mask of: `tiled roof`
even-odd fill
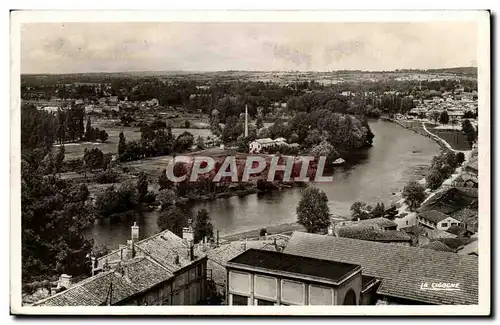
[[[411,235],[425,235],[426,233],[426,228],[422,226],[414,225],[411,226],[400,228],[400,230],[405,232]]]
[[[227,261],[237,256],[243,252],[243,250],[235,245],[226,244],[216,248],[212,249],[207,252],[207,276],[210,277],[211,276],[214,282],[219,285],[225,285],[227,280],[226,265]]]
[[[212,275],[212,278],[216,284],[223,285],[227,282],[227,275],[225,267],[227,262],[228,261],[233,258],[244,252],[241,244],[244,243],[247,249],[252,248],[267,250],[276,251],[276,247],[274,244],[274,237],[269,240],[259,240],[237,241],[232,241],[222,245],[217,248],[208,248],[206,251],[208,276]],[[276,242],[279,248],[284,247],[285,240],[288,240],[288,237],[280,238],[282,237],[276,237]]]
[[[447,238],[445,239],[452,238],[450,239],[456,238],[456,235],[452,234],[440,229],[427,229],[427,237],[431,239],[436,239]]]
[[[228,265],[233,266],[239,265],[262,268],[264,269],[292,274],[305,275],[328,280],[336,282],[341,280],[347,275],[359,269],[359,265],[354,264],[323,259],[314,258],[269,251],[253,249],[249,249],[236,257],[228,261]]]
[[[436,251],[449,252],[455,252],[455,251],[441,242],[439,241],[433,241],[425,245],[420,246],[420,248],[427,249],[431,249]]]
[[[133,259],[121,262],[119,266],[114,270],[101,273],[75,284],[70,288],[36,303],[36,305],[53,306],[96,306],[109,303],[109,299],[108,295],[111,287],[112,304],[115,304],[130,297],[135,294],[146,290],[171,278],[174,275],[148,257],[141,256]]]
[[[472,202],[478,197],[478,193],[477,188],[460,188],[452,187],[454,188],[447,189],[438,193],[433,196],[420,207],[417,211],[421,213],[424,212],[434,210],[447,214],[455,212],[467,206]]]
[[[140,250],[146,253],[155,260],[159,262],[172,272],[174,272],[192,263],[188,256],[189,251],[188,244],[181,238],[168,230],[166,230],[155,235],[140,241],[135,244]],[[195,256],[195,260],[198,258],[204,256]],[[176,263],[177,255],[179,263]]]
[[[97,306],[108,303],[108,295],[112,282],[112,305],[131,296],[137,292],[137,288],[131,283],[121,276],[116,274],[112,270],[89,278],[76,284],[72,287],[66,290],[35,303],[36,306]]]
[[[125,272],[125,276],[140,290],[145,290],[150,288],[160,283],[164,282],[173,277],[173,274],[163,267],[149,258],[145,257],[140,257],[135,259],[122,263],[122,266]]]
[[[385,231],[370,227],[350,226],[338,228],[338,235],[341,237],[356,239],[372,241],[388,242],[399,241],[411,241],[411,237],[405,233],[400,231],[394,230]]]
[[[357,222],[358,225],[369,226],[375,225],[380,227],[383,228],[393,227],[397,227],[396,223],[386,218],[380,217],[379,218],[375,218],[363,220]]]
[[[455,235],[458,237],[463,237],[467,234],[471,234],[473,233],[469,231],[463,227],[454,225],[447,229],[446,231]]]
[[[424,218],[432,222],[437,223],[447,218],[449,216],[441,212],[434,210],[430,210],[432,211],[429,211],[421,213],[418,214],[419,217]]]
[[[174,272],[192,263],[188,255],[189,251],[188,244],[181,238],[168,230],[166,230],[157,234],[137,242],[133,245],[136,251],[136,256],[143,255],[147,255],[166,268],[171,272]],[[103,265],[106,260],[110,264],[114,261],[118,261],[121,259],[120,248],[107,255],[103,256],[98,259],[99,266]],[[195,250],[195,261],[205,256],[200,250]]]
[[[460,238],[455,237],[453,238],[439,238],[438,240],[440,241],[449,247],[456,250],[472,242],[476,240],[473,238],[460,237]]]
[[[98,306],[104,302],[103,296],[96,296],[87,290],[82,286],[77,286],[61,292],[49,297],[34,303],[35,306]]]
[[[463,255],[469,255],[473,254],[478,255],[478,241],[476,240],[464,246],[459,250],[457,252],[458,254]]]
[[[286,248],[285,253],[360,265],[362,265],[362,274],[375,277],[383,280],[378,292],[387,295],[430,303],[447,304],[478,304],[478,269],[477,258],[450,253],[412,247],[328,236],[322,235],[294,232]],[[420,290],[420,285],[424,282],[458,282],[462,287],[462,291],[426,291]]]
[[[99,305],[105,302],[112,281],[112,304],[115,304],[135,294],[148,289],[173,277],[173,273],[205,256],[204,252],[199,249],[195,250],[195,261],[190,261],[188,245],[181,238],[169,231],[165,230],[153,236],[140,241],[133,245],[136,253],[134,258],[126,258],[126,252],[127,248],[115,250],[109,254],[98,259],[98,266],[102,268],[103,264],[113,265],[113,270],[101,273],[76,284],[71,288],[37,303],[45,305]]]

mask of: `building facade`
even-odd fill
[[[363,278],[360,265],[335,262],[308,258],[276,252],[250,249],[231,260],[227,264],[227,276],[228,280],[227,293],[227,301],[229,305],[356,305],[372,302],[370,295],[373,291],[376,281],[372,278]]]

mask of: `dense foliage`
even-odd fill
[[[87,273],[89,269],[88,259],[85,257],[90,253],[92,246],[92,241],[86,239],[83,235],[84,231],[94,223],[94,215],[90,206],[86,203],[89,193],[85,185],[72,186],[69,182],[63,180],[53,175],[45,175],[41,167],[22,160],[21,191],[22,243],[22,275],[23,281],[30,281],[52,275],[64,273],[75,275]]]
[[[297,215],[297,221],[300,225],[304,226],[307,232],[314,233],[326,230],[330,223],[330,211],[328,205],[328,197],[324,192],[315,187],[307,187],[302,191],[302,196],[296,209]]]
[[[415,181],[410,181],[403,189],[402,195],[406,203],[412,211],[416,209],[425,199],[426,195],[425,194],[425,188],[421,185]]]

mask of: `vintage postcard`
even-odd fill
[[[490,15],[488,11],[182,11],[12,11],[11,16],[11,314],[262,315],[490,315]]]

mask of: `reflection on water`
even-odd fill
[[[375,135],[373,147],[345,155],[346,164],[333,168],[333,182],[314,184],[327,193],[331,213],[349,217],[351,204],[356,201],[362,201],[372,204],[379,202],[390,203],[392,194],[402,189],[408,180],[422,178],[433,156],[439,152],[439,148],[435,142],[397,125],[383,120],[370,121],[371,128]],[[192,214],[203,208],[209,211],[214,227],[220,231],[220,235],[224,235],[296,221],[295,209],[300,199],[301,186],[266,194],[254,194],[242,197],[223,198],[210,202],[202,202],[191,205]],[[125,220],[117,223],[98,223],[88,233],[98,244],[105,244],[113,248],[127,241],[130,235],[130,226],[132,221]],[[156,225],[158,210],[138,217],[142,239],[159,231]]]

